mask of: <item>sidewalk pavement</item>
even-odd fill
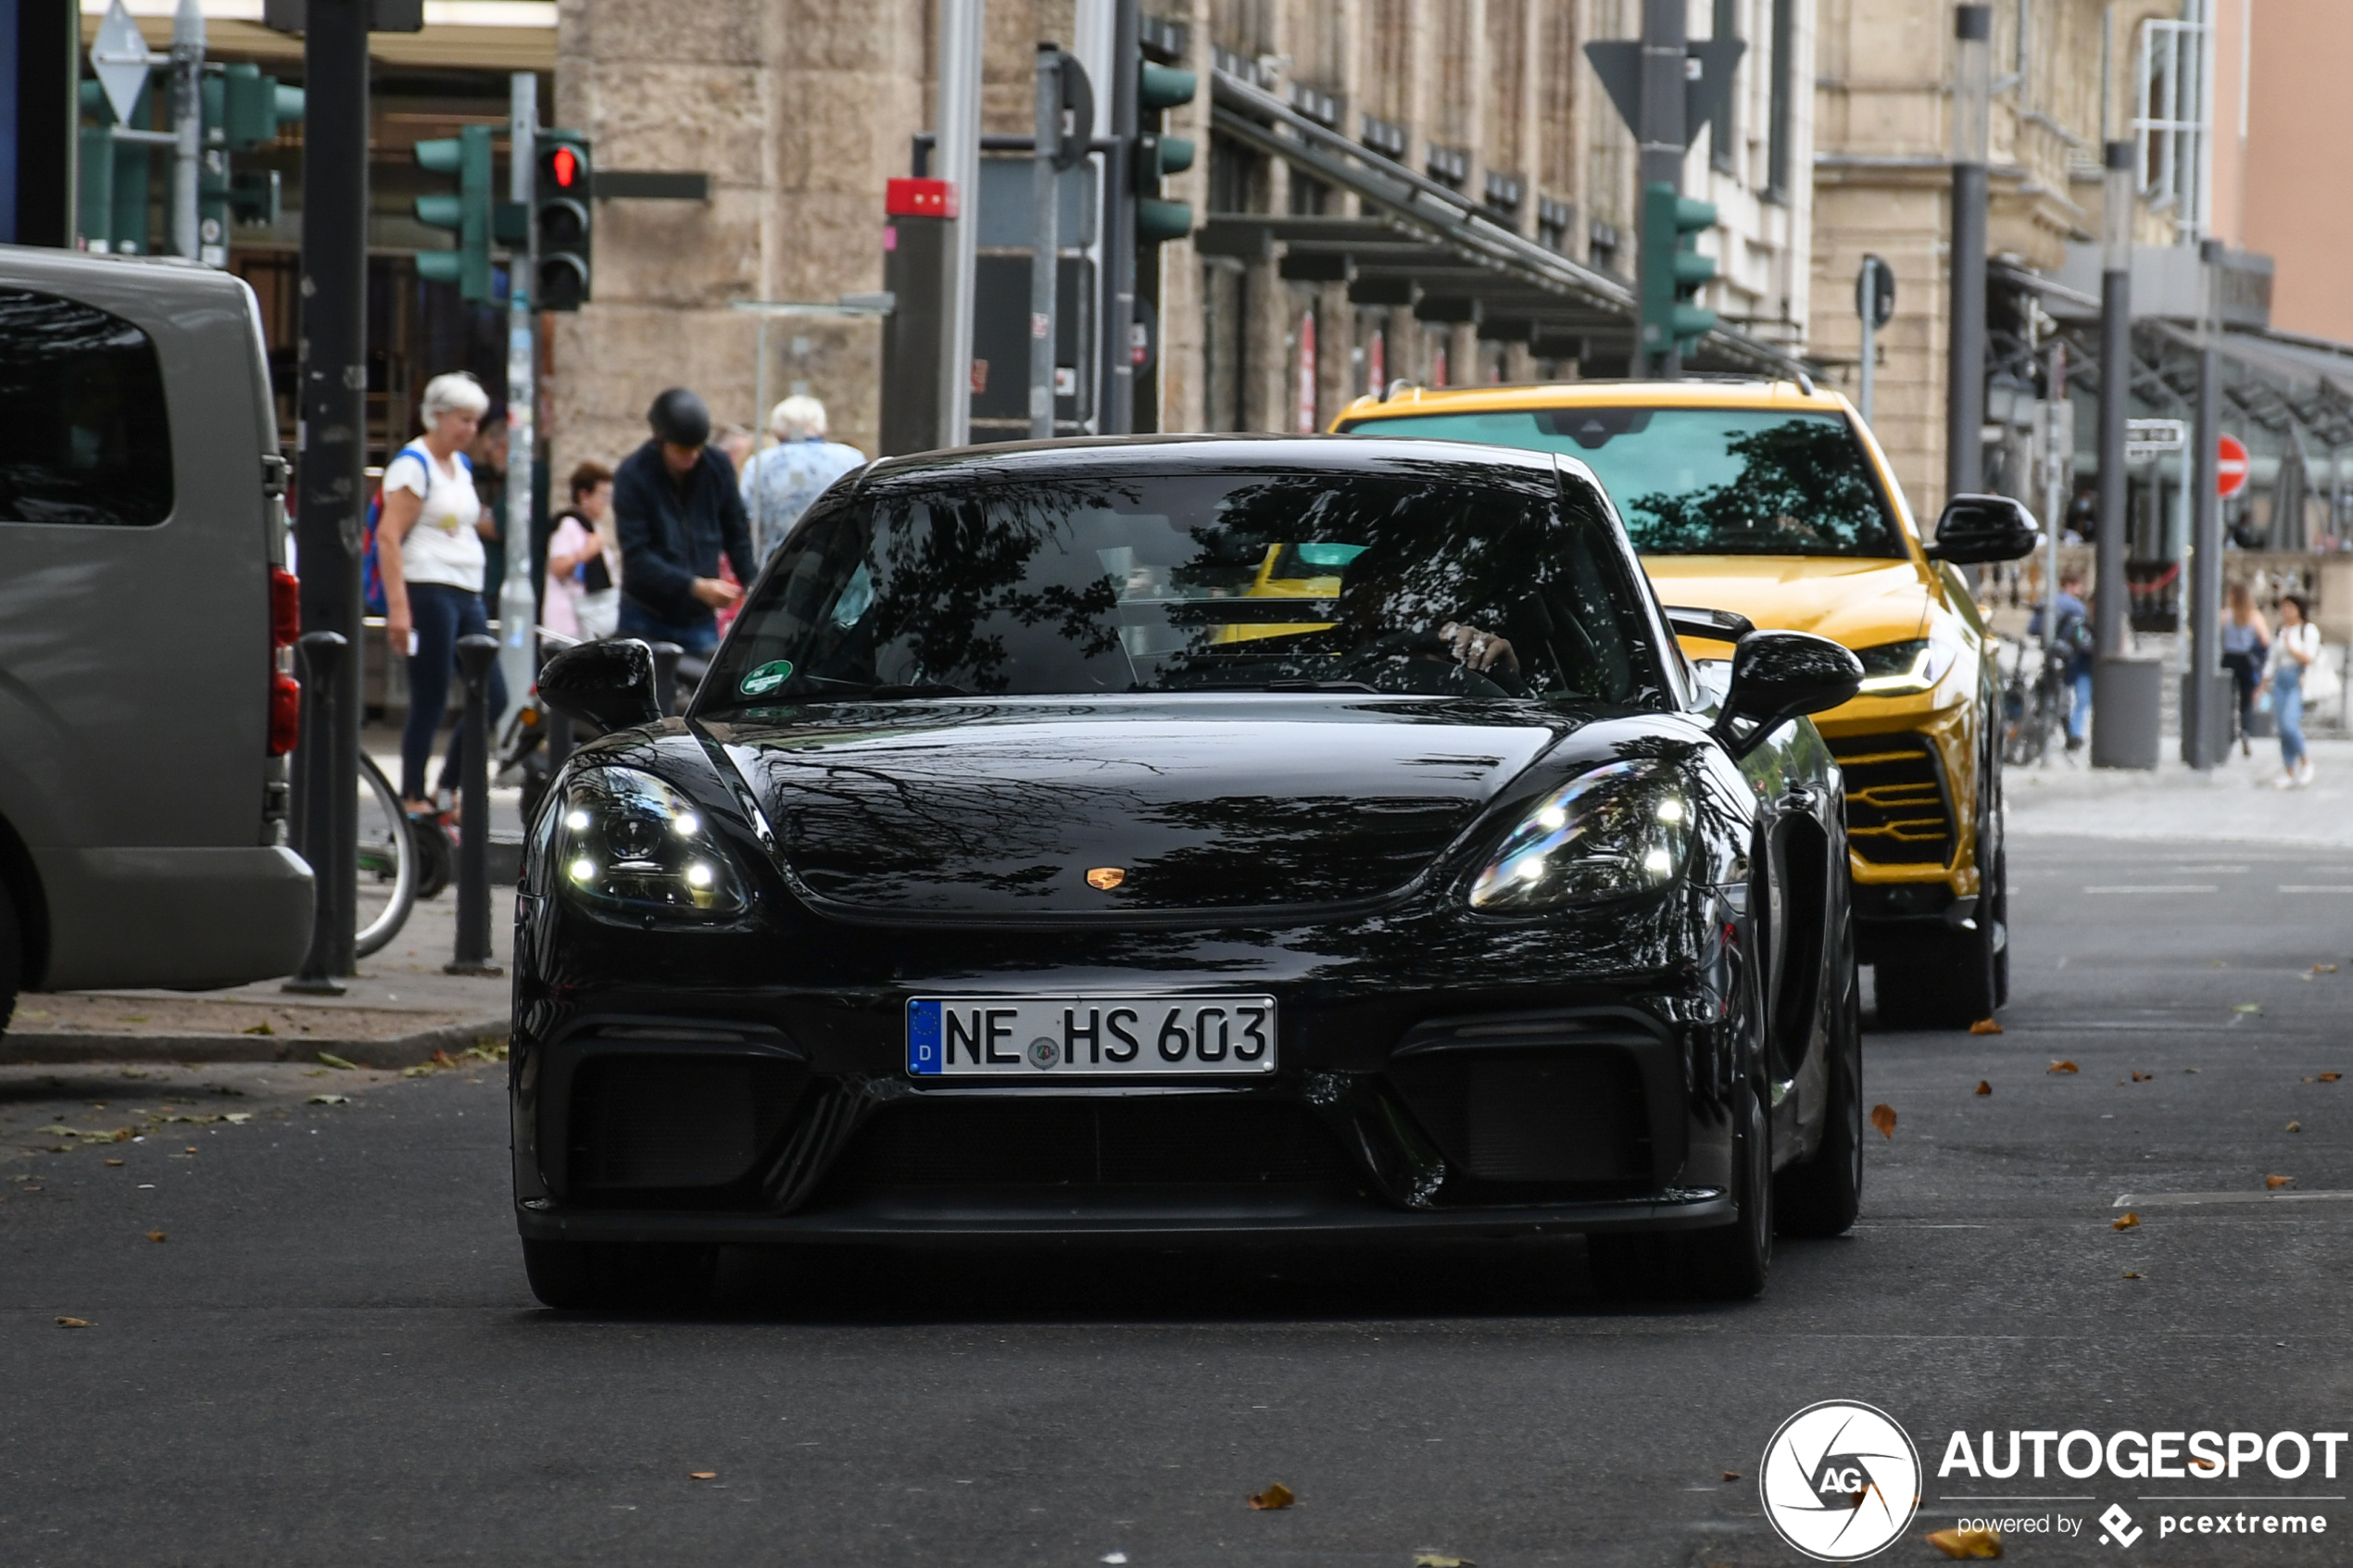
[[[2209,773],[2199,774],[2180,761],[2178,741],[2170,735],[2156,771],[2094,769],[2082,757],[2055,757],[2037,766],[2005,769],[2007,830],[2014,834],[2162,841],[2180,847],[2213,841],[2353,848],[2353,739],[2313,739],[2309,745],[2317,777],[2309,787],[2282,791],[2271,786],[2281,771],[2277,741],[2257,740],[2251,757],[2235,754]]]

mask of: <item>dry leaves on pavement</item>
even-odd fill
[[[2000,1559],[2005,1555],[1999,1531],[1955,1528],[1932,1533],[1925,1538],[1948,1559]]]
[[[2054,1060],[2045,1071],[2049,1073],[2065,1073],[2071,1074],[2080,1073],[2078,1065],[2071,1060]]]
[[[146,1235],[146,1238],[152,1243],[164,1243],[167,1239],[167,1233],[160,1230],[150,1230]]]
[[[1978,1020],[1970,1025],[1969,1032],[1974,1035],[1998,1035],[2004,1033],[2003,1025],[1992,1018]]]
[[[2334,1083],[2339,1081],[2342,1075],[2339,1072],[2330,1071],[2317,1074],[2318,1081],[2323,1083]]]
[[[1429,1551],[1416,1552],[1414,1561],[1414,1568],[1478,1568],[1474,1561],[1441,1552]]]
[[[316,1058],[323,1066],[340,1070],[352,1071],[357,1070],[357,1064],[333,1053],[320,1051]]]
[[[1247,1500],[1252,1510],[1265,1511],[1285,1509],[1293,1505],[1296,1498],[1290,1488],[1278,1482],[1271,1485],[1262,1493],[1251,1495]]]
[[[351,1103],[349,1097],[341,1095],[322,1095],[310,1097],[306,1103],[321,1105],[347,1105]]]
[[[2119,1231],[2138,1227],[2141,1223],[2136,1212],[2129,1210],[2112,1222],[2112,1229]]]
[[[2286,1124],[2285,1131],[2289,1133],[2301,1133],[2300,1122],[2291,1121]]]
[[[1891,1140],[1898,1120],[1896,1110],[1883,1103],[1873,1106],[1869,1118],[1872,1125],[1882,1133],[1883,1136]]]
[[[1989,1081],[1981,1080],[1974,1092],[1977,1097],[1988,1097],[1992,1095],[1993,1090]]]
[[[2292,1184],[2295,1179],[2290,1176],[2272,1174],[2265,1177],[2267,1190],[2277,1190]]]
[[[86,1328],[92,1325],[88,1321],[75,1317],[59,1315],[55,1320],[57,1325],[65,1328]]]

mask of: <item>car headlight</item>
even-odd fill
[[[624,766],[583,767],[568,777],[556,809],[550,863],[552,880],[590,907],[643,917],[721,918],[743,911],[747,902],[740,878],[711,834],[701,811],[679,791],[654,775]]]
[[[1512,831],[1470,888],[1469,901],[1478,909],[1507,913],[1596,902],[1652,892],[1667,886],[1681,873],[1688,853],[1694,813],[1691,798],[1675,771],[1656,762],[1621,762],[1593,770],[1543,797]]]
[[[1885,696],[1919,694],[1931,689],[1953,666],[1957,651],[1937,639],[1916,639],[1855,650],[1865,670],[1865,678],[1859,684],[1858,695]]]

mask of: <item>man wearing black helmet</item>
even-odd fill
[[[688,389],[674,387],[661,393],[648,412],[653,437],[622,461],[615,471],[612,504],[623,557],[623,596],[619,622],[620,635],[677,644],[690,653],[708,654],[719,640],[713,610],[736,602],[742,589],[718,576],[723,551],[742,584],[751,583],[757,568],[735,472],[726,457],[710,447],[711,418],[703,400]]]

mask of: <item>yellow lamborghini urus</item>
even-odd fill
[[[1868,675],[1854,701],[1814,719],[1844,772],[1849,856],[1859,957],[1874,965],[1883,1026],[1963,1026],[1990,1015],[2007,996],[2007,882],[2001,831],[1997,676],[1990,634],[1958,564],[2015,558],[2033,547],[2032,518],[2003,496],[1957,496],[1925,546],[1881,451],[1845,397],[1784,382],[1681,381],[1401,391],[1387,399],[1361,398],[1338,420],[1337,431],[1465,440],[1576,456],[1604,482],[1664,602],[1734,611],[1762,628],[1797,629],[1835,638],[1860,656]],[[1686,639],[1693,659],[1723,659],[1729,648]]]

